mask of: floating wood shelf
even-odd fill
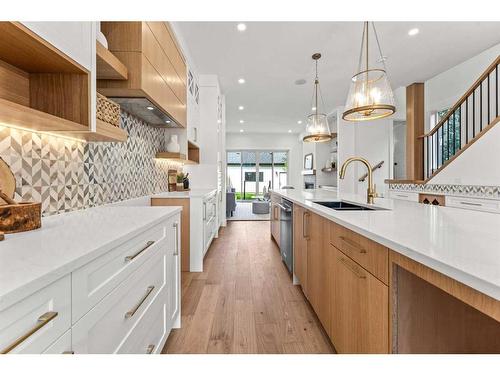
[[[96,45],[96,53],[97,75],[97,79],[122,80],[127,80],[128,76],[128,70],[126,66],[111,52],[99,42],[97,40]]]
[[[198,162],[191,160],[188,159],[185,154],[177,153],[163,152],[159,152],[157,153],[156,154],[156,158],[159,159],[164,159],[170,161],[177,162],[185,164],[198,164]]]
[[[338,170],[335,168],[323,168],[320,170],[324,173],[330,173],[335,172]]]
[[[105,122],[101,120],[97,119],[96,122],[96,131],[94,132],[89,131],[79,132],[61,132],[61,134],[66,136],[83,140],[90,142],[125,142],[128,138],[128,133],[124,130],[111,124]]]
[[[0,123],[22,129],[41,132],[79,132],[88,131],[88,126],[61,118],[45,112],[41,111],[19,104],[0,98]]]

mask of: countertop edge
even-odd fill
[[[500,292],[497,286],[476,276],[456,268],[432,258],[426,256],[420,252],[409,248],[391,240],[385,238],[375,233],[368,231],[353,224],[346,222],[340,218],[329,216],[324,212],[311,205],[307,205],[293,197],[287,196],[282,194],[278,191],[271,192],[283,198],[287,199],[327,219],[345,227],[374,241],[394,251],[445,275],[488,296],[500,301]]]
[[[157,225],[166,219],[171,217],[181,212],[183,207],[177,206],[169,206],[171,211],[142,225],[134,230],[123,235],[75,259],[46,273],[41,276],[26,283],[10,291],[6,294],[0,297],[0,311],[16,303],[49,285],[102,255],[144,231],[147,227]]]

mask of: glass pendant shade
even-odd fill
[[[306,133],[302,140],[305,142],[325,142],[331,140],[332,136],[329,127],[327,117],[325,114],[312,114],[308,116],[306,127]]]
[[[384,64],[383,68],[369,68],[368,45],[368,24],[366,21],[363,33],[362,51],[360,55],[360,63],[358,69],[358,73],[353,76],[351,80],[350,88],[346,103],[345,110],[342,116],[343,120],[358,122],[378,119],[389,116],[395,113],[396,109],[392,90],[387,75]],[[365,64],[363,68],[361,66],[362,56],[365,49]],[[383,64],[384,59],[379,46],[380,60]],[[373,28],[376,39],[378,45],[378,38],[376,34],[375,28]]]
[[[326,114],[319,112],[318,94],[320,97],[321,93],[319,86],[319,82],[317,68],[317,62],[322,55],[316,52],[312,57],[316,64],[316,77],[314,82],[313,101],[313,113],[308,116],[306,125],[305,134],[303,137],[303,142],[323,142],[330,141],[332,138]],[[321,103],[325,106],[321,97]]]

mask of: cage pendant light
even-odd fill
[[[351,121],[355,122],[373,120],[389,116],[395,113],[395,107],[393,93],[386,73],[385,60],[381,50],[374,23],[372,21],[373,34],[375,38],[380,56],[381,68],[370,67],[369,52],[369,22],[364,23],[359,63],[357,73],[352,77],[350,88],[342,118],[347,121]],[[363,59],[363,51],[364,53],[364,62]]]
[[[331,140],[332,136],[330,131],[326,114],[319,112],[318,94],[321,98],[321,104],[324,109],[324,105],[319,85],[318,70],[318,61],[321,57],[321,53],[316,53],[311,57],[315,62],[315,70],[316,74],[314,84],[313,98],[312,102],[313,108],[312,107],[313,113],[308,116],[306,127],[306,133],[303,138],[303,142],[325,142]]]

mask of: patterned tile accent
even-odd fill
[[[468,196],[472,197],[483,198],[500,199],[500,186],[491,186],[469,185],[455,185],[433,184],[389,184],[389,189],[392,190],[433,193],[439,193],[447,195]]]
[[[165,149],[165,130],[151,127],[126,112],[121,112],[121,126],[130,134],[126,143],[86,143],[4,127],[0,125],[0,155],[10,166],[16,177],[15,200],[34,201],[42,202],[43,216],[105,204],[167,190],[167,169],[178,169],[178,165],[170,165],[165,161],[154,159],[156,152]]]

